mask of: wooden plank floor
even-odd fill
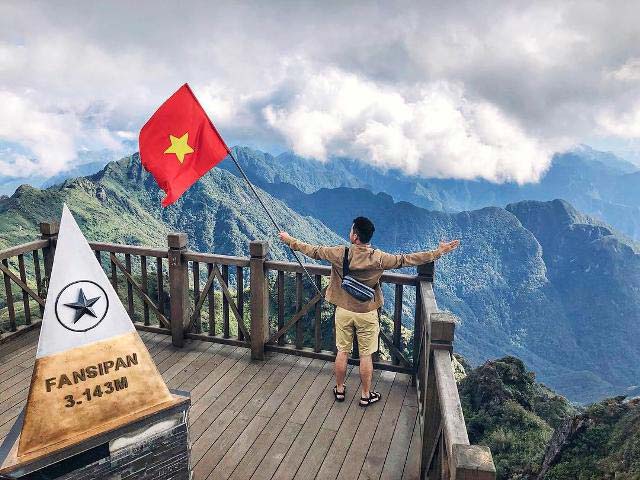
[[[418,441],[416,393],[408,375],[374,371],[375,389],[383,394],[381,402],[365,409],[358,406],[360,384],[357,367],[350,367],[347,380],[347,400],[339,403],[333,401],[333,364],[325,361],[270,352],[264,362],[251,361],[249,349],[189,339],[184,349],[173,348],[169,336],[140,332],[169,388],[191,391],[190,435],[192,446],[191,457],[195,480],[214,479],[418,479]],[[25,403],[33,366],[39,329],[0,345],[0,440],[5,437]]]

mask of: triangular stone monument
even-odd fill
[[[31,384],[20,435],[11,452],[0,467],[0,471],[10,463],[20,463],[33,460],[172,406],[185,399],[170,392],[131,321],[128,314],[67,207],[64,205]]]

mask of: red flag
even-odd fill
[[[227,156],[229,150],[188,85],[185,84],[161,105],[140,131],[139,148],[142,164],[153,176],[161,189],[165,191],[166,195],[161,204],[165,207],[176,201],[190,186]]]

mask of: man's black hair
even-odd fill
[[[369,243],[373,235],[375,228],[373,222],[367,218],[362,216],[354,219],[353,222],[353,230],[357,235],[359,240],[363,243]]]

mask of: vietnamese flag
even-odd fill
[[[153,176],[159,186],[166,194],[161,206],[165,207],[173,203],[196,181],[225,158],[230,151],[210,120],[188,85],[185,84],[163,103],[141,129],[139,139],[139,148],[142,164]]]

